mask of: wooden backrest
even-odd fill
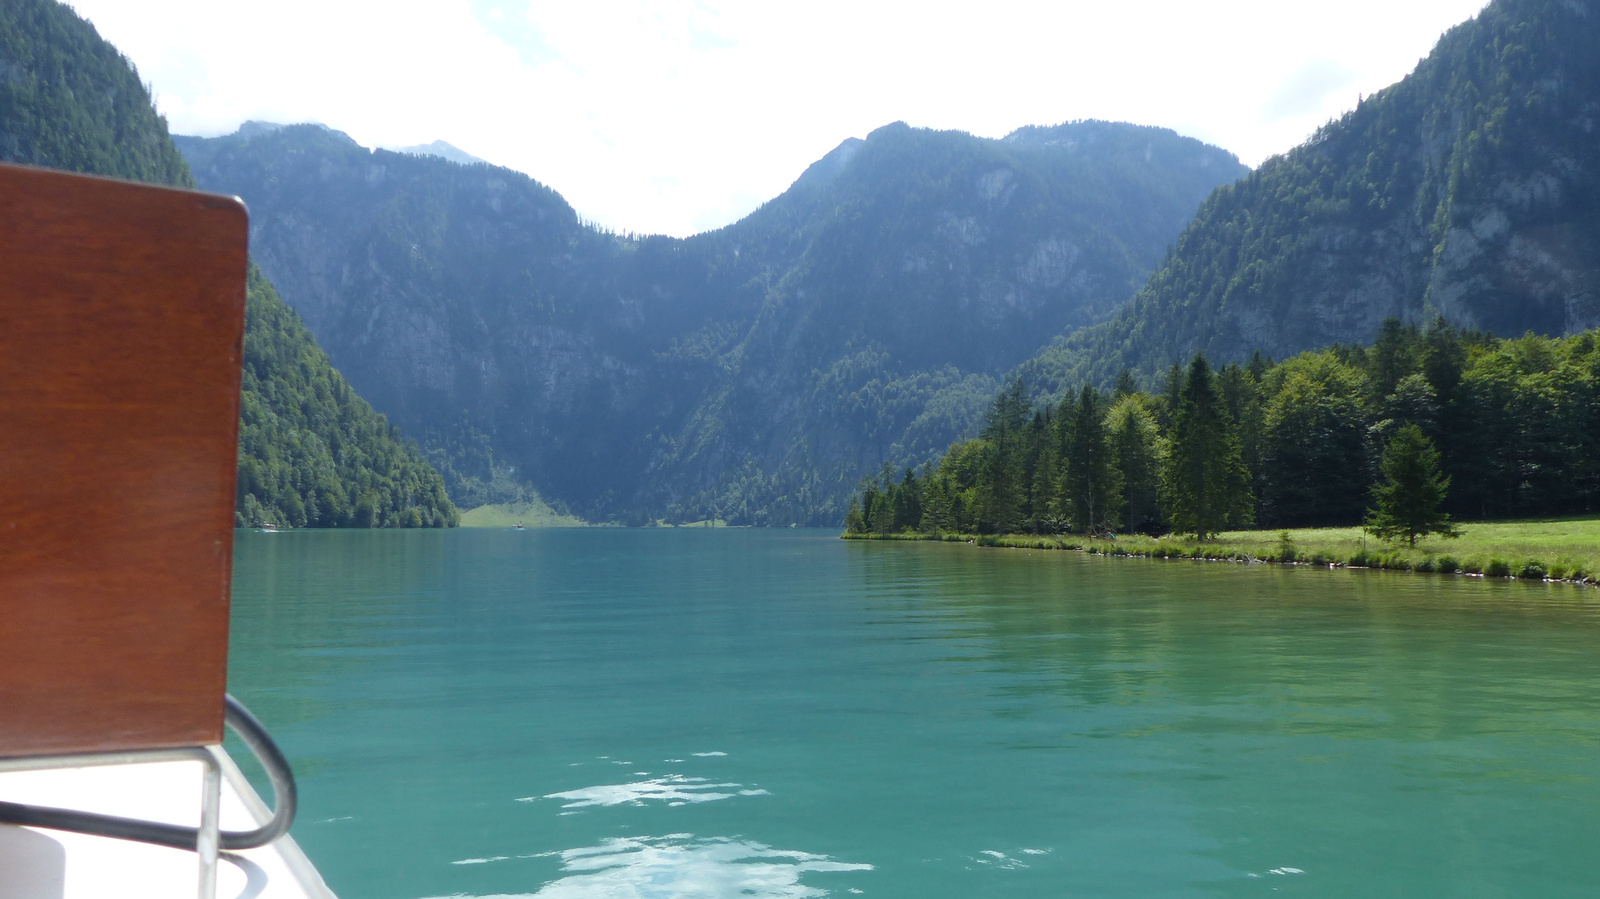
[[[192,746],[219,742],[222,735],[247,249],[247,216],[241,201],[231,198],[0,164],[0,756]]]

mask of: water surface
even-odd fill
[[[342,899],[417,899],[440,896],[635,897],[882,897],[1591,896],[1600,890],[1600,604],[1593,590],[1469,579],[1084,556],[952,545],[843,542],[821,530],[601,530],[240,533],[237,546],[231,687],[279,736],[301,779],[302,812],[294,833]]]

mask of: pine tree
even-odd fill
[[[858,534],[867,532],[866,519],[862,507],[861,495],[858,493],[851,498],[845,520],[845,533],[850,534]]]
[[[1122,485],[1122,504],[1118,511],[1122,526],[1128,531],[1147,532],[1156,529],[1161,523],[1159,500],[1160,459],[1159,434],[1153,414],[1148,410],[1149,398],[1142,394],[1133,394],[1116,402],[1105,419],[1112,456],[1112,461]]]
[[[1439,469],[1439,452],[1416,424],[1406,424],[1398,429],[1385,450],[1381,467],[1386,482],[1372,486],[1372,496],[1376,508],[1369,510],[1367,526],[1376,535],[1386,540],[1403,538],[1414,548],[1418,536],[1436,533],[1446,537],[1458,536],[1449,515],[1439,511],[1451,479],[1441,476]]]
[[[1164,484],[1172,523],[1177,531],[1194,533],[1201,541],[1228,525],[1245,526],[1250,522],[1253,502],[1249,488],[1249,474],[1240,458],[1240,449],[1232,420],[1216,388],[1212,370],[1203,355],[1196,355],[1184,377],[1173,418],[1171,447],[1165,470]]]
[[[1084,386],[1071,412],[1065,414],[1065,455],[1061,494],[1073,531],[1089,533],[1112,529],[1119,524],[1117,512],[1121,504],[1121,486],[1114,466],[1104,426],[1104,402],[1093,388]]]
[[[954,511],[952,489],[948,478],[943,476],[929,476],[925,482],[920,529],[925,533],[934,534],[944,530],[952,529],[954,525]]]
[[[1027,395],[1024,381],[1019,376],[996,397],[987,416],[981,437],[992,440],[1009,436],[1022,429],[1027,422],[1033,410]]]
[[[999,533],[1014,532],[1021,523],[1031,486],[1026,479],[1028,431],[1032,407],[1022,378],[1018,378],[994,400],[982,434],[988,450],[981,459],[982,474],[976,511],[981,529]]]
[[[1391,317],[1383,321],[1373,346],[1368,353],[1368,371],[1373,397],[1380,400],[1393,392],[1397,383],[1416,368],[1415,349],[1420,337],[1417,327],[1404,325],[1399,318]]]

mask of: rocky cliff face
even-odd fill
[[[251,206],[255,257],[359,390],[410,432],[442,447],[464,431],[488,435],[498,460],[541,491],[593,517],[722,517],[752,523],[833,522],[862,473],[932,455],[975,420],[1002,373],[1036,351],[1046,337],[1102,319],[1140,283],[1204,195],[1245,171],[1231,155],[1164,130],[1092,122],[1021,132],[1002,142],[894,125],[844,144],[809,169],[790,190],[732,226],[688,239],[618,237],[584,225],[558,194],[507,169],[364,149],[342,135],[314,126],[246,130],[229,138],[179,140],[201,185],[242,195]]]
[[[1240,359],[1257,350],[1279,358],[1333,342],[1369,342],[1386,316],[1415,321],[1441,314],[1460,324],[1505,335],[1570,333],[1600,325],[1600,5],[1592,0],[1495,0],[1476,18],[1450,31],[1411,75],[1318,132],[1311,140],[1210,197],[1147,285],[1116,319],[1074,336],[1024,368],[1046,384],[1110,380],[1124,365],[1151,373],[1200,349],[1220,360]]]

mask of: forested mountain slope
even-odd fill
[[[327,526],[442,526],[457,520],[438,473],[345,383],[298,319],[253,267],[249,277],[240,447],[239,522]],[[189,170],[131,65],[86,22],[55,0],[8,0],[0,6],[0,160],[193,188]]]
[[[836,522],[857,479],[885,463],[920,462],[977,422],[1000,375],[1038,351],[1047,337],[1103,319],[1143,281],[1204,196],[1247,171],[1228,153],[1161,129],[1087,122],[1020,131],[1001,141],[892,125],[844,144],[808,169],[790,189],[735,225],[687,239],[615,235],[587,226],[554,191],[510,170],[368,149],[319,126],[248,126],[228,138],[177,138],[202,186],[242,195],[251,206],[253,247],[260,263],[363,395],[473,479],[513,476],[591,516],[635,521],[716,517],[747,523]]]
[[[1277,358],[1334,342],[1369,342],[1388,315],[1419,323],[1438,313],[1457,324],[1514,336],[1530,330],[1547,335],[1571,334],[1600,324],[1600,4],[1593,0],[1495,0],[1479,16],[1450,30],[1412,74],[1318,131],[1311,140],[1211,195],[1160,267],[1125,310],[1104,324],[1077,333],[1021,369],[1033,384],[1054,391],[1082,380],[1109,383],[1124,366],[1152,373],[1199,350],[1220,361],[1244,359],[1257,350]]]

